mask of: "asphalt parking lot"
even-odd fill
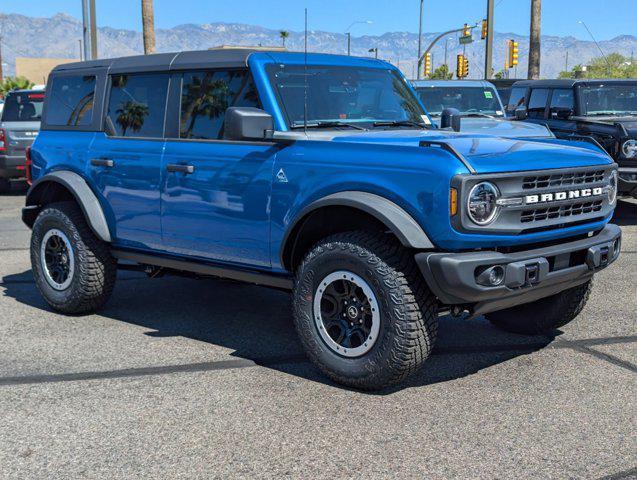
[[[348,478],[637,478],[637,202],[620,202],[615,222],[623,226],[623,255],[614,266],[598,275],[592,298],[580,318],[554,335],[528,338],[500,332],[484,320],[442,319],[437,349],[424,370],[401,388],[375,394],[346,390],[325,380],[303,357],[293,331],[288,295],[277,291],[220,281],[165,277],[151,280],[135,272],[121,272],[113,297],[98,315],[67,317],[53,313],[41,299],[32,280],[28,250],[29,232],[19,220],[23,191],[0,197],[0,478],[261,478],[265,477]]]

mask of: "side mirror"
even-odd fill
[[[226,110],[224,125],[224,139],[237,141],[246,140],[258,141],[267,139],[272,137],[274,126],[273,117],[266,112],[260,109],[249,107],[231,107]]]
[[[568,107],[555,107],[551,109],[551,116],[552,118],[556,118],[564,120],[568,120],[573,114],[574,113],[572,109]]]
[[[447,128],[451,127],[454,132],[459,132],[461,128],[461,114],[459,110],[454,108],[447,108],[442,111],[440,124],[441,128]]]
[[[527,119],[528,115],[527,108],[523,106],[519,106],[521,107],[516,108],[514,114],[514,118],[521,121]]]

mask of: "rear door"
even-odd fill
[[[162,193],[162,226],[164,247],[172,253],[253,266],[270,266],[269,247],[269,207],[273,162],[278,147],[271,143],[229,141],[223,140],[223,125],[226,109],[231,106],[261,107],[257,90],[247,69],[193,71],[174,74],[171,86],[169,124],[169,130],[162,167],[163,182]]]
[[[169,77],[168,73],[160,73],[118,74],[110,75],[104,118],[105,132],[96,133],[90,152],[88,173],[108,206],[108,212],[115,227],[115,242],[126,247],[161,249],[160,195],[161,163],[164,146],[164,126]]]

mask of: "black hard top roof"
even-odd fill
[[[523,80],[519,81],[514,84],[515,87],[532,87],[559,88],[570,88],[578,84],[597,84],[602,83],[606,84],[621,83],[636,83],[637,79],[548,79],[546,80]]]
[[[252,52],[264,50],[234,48],[221,48],[208,50],[142,55],[109,59],[103,59],[81,62],[76,62],[59,65],[53,69],[53,73],[60,73],[68,71],[76,72],[82,70],[109,69],[111,73],[126,72],[191,69],[193,68],[213,68],[217,67],[230,68],[237,68],[246,67],[248,58]]]

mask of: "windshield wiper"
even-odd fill
[[[322,122],[308,122],[307,124],[295,122],[290,128],[292,129],[315,128],[340,128],[338,127],[350,128],[358,130],[365,131],[366,129],[360,126],[351,123],[336,121],[326,121]]]
[[[410,120],[399,120],[397,121],[377,121],[373,123],[373,127],[395,127],[410,126],[417,127],[422,130],[428,126],[424,123]]]

